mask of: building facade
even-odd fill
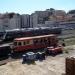
[[[14,17],[10,19],[9,23],[10,27],[9,25],[10,29],[22,28],[21,27],[21,20],[20,15],[16,14],[13,16]]]
[[[26,14],[22,14],[24,15],[21,15],[21,28],[26,28],[30,27],[30,15]]]

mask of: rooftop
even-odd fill
[[[56,35],[53,34],[49,34],[51,35],[45,35],[41,36],[29,37],[17,38],[13,40],[18,41],[19,41],[31,39],[39,38],[46,37],[51,37]]]

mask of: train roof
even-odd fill
[[[56,35],[52,34],[49,34],[51,35],[45,35],[37,36],[29,37],[17,38],[13,40],[15,41],[19,41],[32,39],[45,37],[51,37]]]
[[[33,28],[24,28],[18,29],[20,28],[15,29],[7,30],[4,32],[9,32],[22,31],[26,31],[37,30],[42,29],[40,30],[47,29],[60,29],[60,27],[51,27],[53,28],[49,27],[35,27]]]
[[[2,47],[6,47],[11,46],[9,45],[13,43],[4,43],[6,44],[2,44],[1,43],[0,48]]]

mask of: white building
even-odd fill
[[[34,13],[30,15],[30,27],[37,27],[38,21],[38,17],[37,13]]]
[[[30,15],[30,27],[33,27],[33,17],[34,16]]]
[[[8,14],[3,14],[5,15],[1,14],[0,15],[0,31],[4,31],[8,29],[9,29],[9,20],[10,20],[8,16]]]
[[[21,20],[20,15],[15,14],[13,17],[14,18],[11,18],[9,22],[10,28],[11,29],[21,28]]]
[[[30,27],[30,15],[26,14],[22,14],[24,15],[21,15],[21,28],[26,28]]]
[[[49,12],[47,11],[34,11],[36,12],[32,14],[30,20],[30,26],[35,27],[37,27],[37,24],[44,24],[45,23],[45,19],[46,21],[49,14]]]

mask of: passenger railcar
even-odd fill
[[[13,52],[20,52],[28,50],[34,50],[42,48],[47,48],[49,46],[57,46],[58,41],[55,35],[51,34],[52,35],[48,35],[38,36],[30,37],[18,38],[14,39],[14,41],[12,47],[13,45],[12,49],[13,47]]]

